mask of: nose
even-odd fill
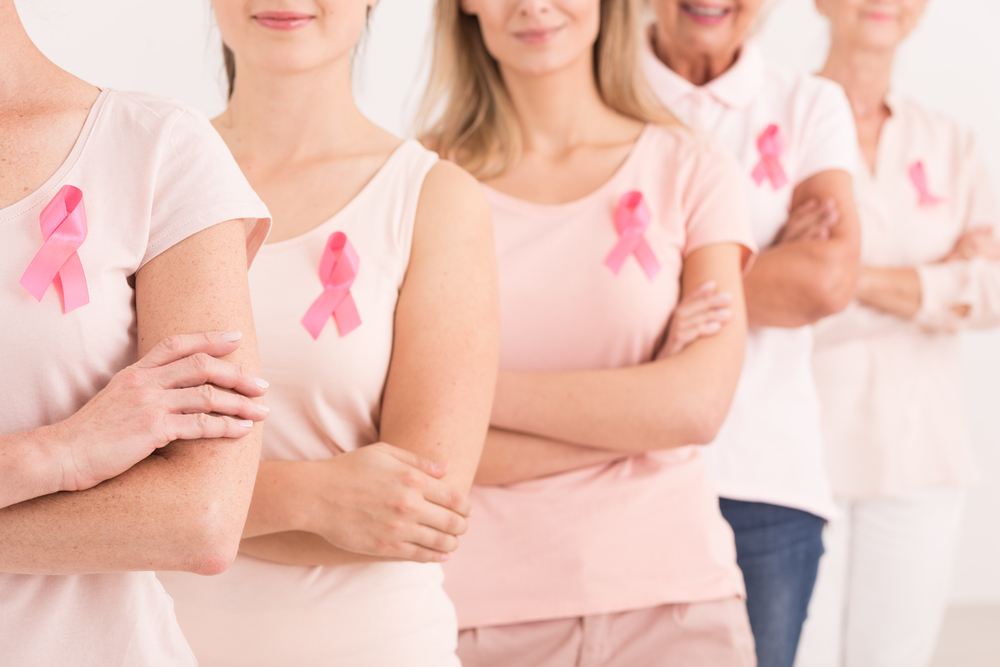
[[[520,4],[518,11],[522,16],[530,16],[545,15],[551,11],[551,0],[523,0]]]

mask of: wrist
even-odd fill
[[[296,531],[313,532],[314,504],[311,499],[313,495],[310,491],[314,486],[313,476],[316,471],[316,462],[306,461],[261,462],[254,491],[255,501],[259,500],[263,506],[267,508],[266,533]]]
[[[0,450],[0,473],[4,482],[0,488],[0,508],[57,492],[62,490],[61,459],[58,455],[58,449],[48,427],[29,432],[4,436]]]

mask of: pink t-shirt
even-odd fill
[[[493,213],[498,257],[501,300],[501,369],[514,371],[561,371],[632,366],[652,360],[678,298],[683,259],[692,251],[710,244],[735,243],[752,248],[738,166],[715,142],[682,128],[647,125],[624,163],[607,183],[581,199],[561,205],[543,205],[522,201],[487,187]],[[696,447],[633,456],[627,460],[505,486],[472,488],[473,514],[459,549],[445,567],[445,587],[455,603],[462,628],[617,612],[668,603],[705,601],[743,594],[731,530],[720,514],[714,488]],[[645,237],[663,270],[651,281],[632,255],[616,276],[603,262],[618,240],[612,216],[621,196],[632,190],[641,191],[652,216]]]
[[[137,331],[131,278],[143,265],[182,240],[217,223],[242,218],[247,223],[248,254],[252,259],[270,227],[268,212],[247,183],[224,143],[205,118],[181,104],[149,95],[103,90],[67,160],[39,190],[0,212],[0,349],[4,350],[0,387],[0,433],[24,432],[68,418],[104,387],[114,374],[137,359]],[[150,571],[67,576],[0,574],[0,664],[20,667],[62,665],[98,665],[104,667],[196,664],[173,616],[171,601]],[[59,293],[51,286],[39,304],[18,282],[43,243],[38,214],[66,183],[81,189],[89,232],[79,251],[91,302],[64,315]]]
[[[413,140],[402,144],[356,197],[329,220],[301,236],[265,245],[249,276],[263,373],[270,383],[267,399],[270,410],[264,437],[262,460],[322,460],[378,442],[381,400],[391,359],[396,302],[408,267],[416,209],[425,177],[438,158]],[[389,562],[327,567],[289,566],[240,555],[228,571],[213,578],[174,572],[157,573],[175,603],[177,617],[202,667],[299,665],[457,667],[455,610],[443,591],[441,566],[408,562]],[[343,337],[330,319],[315,341],[300,321],[322,290],[318,269],[327,240],[333,232],[343,232],[359,256],[359,270],[350,291],[361,319],[360,326]]]

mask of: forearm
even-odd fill
[[[911,267],[888,268],[864,266],[860,269],[856,296],[859,302],[866,306],[906,319],[913,319],[921,307],[922,297],[920,281],[917,271]]]
[[[62,487],[61,468],[50,426],[25,433],[0,435],[0,509],[35,498],[58,492]]]
[[[176,443],[142,461],[123,474],[85,491],[55,493],[0,509],[0,571],[30,574],[73,574],[145,570],[183,570],[209,575],[224,570],[234,554],[240,534],[233,529],[242,525],[246,505],[240,494],[224,495],[211,491],[221,485],[237,485],[249,492],[253,478],[246,479],[242,457],[259,457],[260,426],[250,436],[236,441]],[[180,450],[189,446],[211,451],[215,460],[212,475],[196,469]]]
[[[780,244],[762,252],[744,281],[748,318],[751,327],[769,326],[794,328],[809,325],[846,307],[854,294],[856,275],[856,253],[852,244],[838,239],[820,241],[811,240]]]
[[[509,484],[576,470],[624,458],[626,454],[619,451],[606,450],[560,442],[541,437],[491,428],[488,433],[480,464],[475,477],[475,484],[482,486]]]
[[[338,548],[317,534],[307,532],[295,531],[278,533],[243,539],[240,545],[241,554],[281,564],[303,566],[332,566],[379,562],[389,562],[394,559],[383,558],[355,553]]]
[[[246,523],[243,528],[241,548],[248,539],[279,533],[289,533],[295,531],[306,531],[311,510],[309,494],[305,492],[306,487],[303,478],[309,471],[310,461],[270,461],[259,464],[252,497]]]

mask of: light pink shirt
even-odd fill
[[[753,42],[745,44],[735,65],[705,86],[694,86],[658,60],[648,42],[644,55],[645,70],[657,95],[683,122],[715,134],[741,163],[742,185],[747,191],[753,237],[760,248],[768,248],[787,219],[794,187],[811,177],[828,170],[855,171],[857,160],[856,135],[852,112],[842,89],[832,82],[769,64]],[[728,417],[715,442],[704,451],[721,497],[788,506],[828,518],[836,512],[824,467],[819,403],[811,366],[813,327],[790,328],[756,327],[749,332],[742,376]],[[770,124],[778,126],[783,145],[779,160],[788,182],[777,189],[769,179],[758,184],[751,175],[762,160],[757,140]]]
[[[264,377],[271,383],[266,399],[270,408],[262,453],[263,460],[322,460],[379,441],[380,405],[391,359],[396,304],[408,265],[416,210],[425,176],[437,162],[437,156],[410,140],[400,146],[356,197],[329,220],[300,236],[266,245],[249,275]],[[178,619],[202,667],[299,665],[457,667],[455,610],[443,591],[441,566],[408,562],[389,562],[330,567],[305,567],[277,564],[241,555],[226,573],[210,578],[175,572],[157,573],[174,600]],[[360,258],[358,273],[351,290],[362,325],[341,338],[334,320],[329,320],[316,341],[299,321],[322,291],[318,268],[328,237],[335,231],[344,232]]]
[[[19,433],[61,421],[80,409],[121,369],[137,360],[137,336],[132,277],[142,266],[182,240],[217,223],[240,218],[247,220],[248,256],[253,257],[269,229],[269,214],[247,183],[222,140],[204,117],[181,104],[148,95],[104,90],[96,101],[67,160],[39,190],[0,212],[0,347],[3,351],[0,388],[0,433]],[[92,665],[124,667],[196,664],[174,618],[171,601],[150,571],[66,576],[0,574],[0,664],[13,666]],[[39,304],[19,283],[22,274],[43,243],[39,213],[66,183],[81,188],[89,232],[79,251],[91,302],[64,315],[60,296],[51,285]]]
[[[911,101],[891,95],[886,100],[892,112],[880,135],[875,172],[860,164],[855,185],[863,232],[862,261],[870,266],[915,266],[919,275],[922,304],[913,322],[854,303],[844,312],[817,324],[814,365],[822,402],[828,467],[836,496],[858,498],[897,495],[925,488],[969,484],[979,479],[967,443],[959,377],[959,330],[1000,325],[1000,262],[978,259],[940,263],[964,231],[981,226],[991,227],[1000,238],[1000,218],[987,175],[971,134],[949,119],[927,111]],[[944,201],[921,205],[920,191],[908,172],[918,161],[923,165],[928,193]],[[957,315],[952,306],[969,306],[968,317]]]
[[[736,243],[752,249],[736,164],[711,140],[682,128],[646,127],[622,166],[604,185],[581,199],[561,205],[538,205],[486,188],[493,210],[501,296],[501,369],[516,371],[558,371],[632,366],[653,360],[677,300],[684,257],[709,244]],[[731,531],[719,511],[717,498],[697,448],[691,447],[636,456],[619,462],[505,486],[472,487],[473,513],[460,547],[445,567],[445,587],[455,602],[462,628],[626,611],[669,603],[719,599],[744,593]],[[663,270],[650,281],[634,257],[628,257],[617,276],[603,262],[618,240],[612,216],[619,199],[630,190],[640,190],[652,215],[645,237]]]

